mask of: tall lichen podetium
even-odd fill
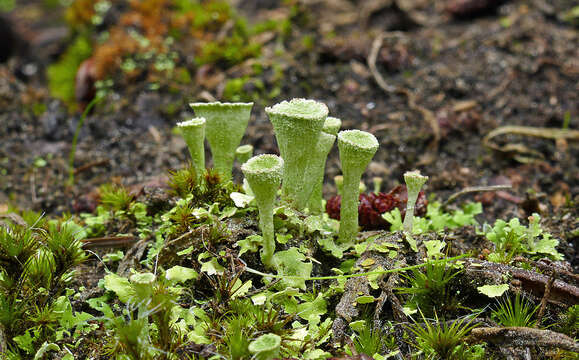
[[[334,117],[327,117],[325,121],[317,143],[315,151],[312,155],[312,159],[305,178],[306,181],[310,181],[313,183],[311,194],[308,201],[308,208],[312,214],[319,214],[323,213],[322,198],[323,182],[327,157],[334,143],[341,124],[341,120]]]
[[[284,160],[276,155],[265,154],[253,157],[243,164],[241,168],[255,196],[259,212],[259,222],[262,233],[263,240],[262,259],[263,263],[268,267],[272,267],[272,259],[275,249],[274,229],[273,220],[273,209],[277,192],[283,176]]]
[[[192,165],[196,172],[197,180],[201,177],[205,170],[205,152],[204,145],[205,133],[206,119],[201,117],[197,117],[184,122],[176,123],[186,143],[192,159]]]
[[[372,134],[358,130],[341,131],[338,135],[338,145],[343,176],[343,185],[340,216],[339,241],[341,243],[349,242],[354,240],[358,231],[358,208],[360,180],[365,169],[378,149],[379,144],[376,138]]]
[[[412,234],[414,211],[415,205],[420,191],[422,187],[429,178],[420,174],[420,171],[416,170],[414,171],[404,173],[404,179],[406,184],[408,197],[407,203],[406,212],[403,224],[403,228],[406,233],[410,235]]]
[[[289,101],[284,101],[273,106],[265,109],[273,125],[281,156],[284,160],[284,176],[282,186],[282,198],[295,209],[302,210],[306,207],[311,190],[303,179],[311,159],[311,155],[315,150],[318,139],[329,110],[325,104],[313,100],[299,99],[293,99]]]
[[[233,164],[235,157],[235,150],[239,145],[244,134],[248,124],[253,103],[230,103],[213,102],[209,103],[191,103],[190,105],[198,116],[206,118],[206,134],[210,147],[213,159],[214,168],[227,180],[231,179]]]

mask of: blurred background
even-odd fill
[[[258,153],[277,153],[277,145],[263,107],[294,97],[313,98],[327,103],[331,115],[343,119],[343,129],[357,128],[374,133],[382,144],[365,176],[383,178],[383,192],[401,182],[404,171],[417,168],[431,177],[426,189],[443,197],[471,185],[511,185],[513,190],[476,195],[489,217],[554,213],[578,200],[579,188],[577,121],[579,110],[579,6],[572,0],[501,1],[497,0],[248,0],[242,1],[206,0],[0,0],[0,208],[9,204],[56,214],[94,210],[94,188],[111,181],[131,186],[163,186],[168,170],[182,168],[189,158],[185,144],[175,130],[175,124],[193,116],[187,104],[193,101],[255,101],[252,118],[243,144],[252,144]],[[332,177],[341,173],[336,148],[328,163],[325,196],[334,195]],[[76,128],[80,129],[74,162],[74,184],[67,184],[70,153]],[[508,130],[486,136],[502,126],[520,126],[519,131]],[[552,131],[564,129],[570,136],[551,136]],[[540,129],[531,136],[529,128]]]

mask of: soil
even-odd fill
[[[369,186],[373,177],[383,178],[383,192],[401,183],[403,172],[417,168],[430,178],[424,190],[442,200],[469,186],[510,185],[510,190],[462,195],[456,203],[471,200],[482,201],[484,209],[480,222],[541,214],[545,227],[561,241],[561,249],[577,274],[579,237],[579,142],[577,136],[557,139],[508,134],[489,139],[498,146],[520,144],[504,152],[485,145],[485,136],[498,127],[510,125],[579,131],[579,34],[575,25],[564,17],[574,2],[566,0],[502,1],[478,1],[487,7],[470,9],[467,1],[376,0],[363,2],[311,0],[300,2],[301,15],[284,42],[267,41],[258,62],[269,63],[276,61],[283,70],[279,95],[256,101],[244,142],[254,145],[257,153],[277,153],[275,138],[263,107],[294,97],[314,98],[327,104],[331,115],[343,119],[343,129],[361,129],[375,134],[381,145],[364,177]],[[189,156],[184,141],[172,131],[175,124],[194,115],[186,103],[221,97],[224,79],[241,74],[251,63],[243,63],[235,68],[211,67],[212,74],[224,74],[221,83],[213,83],[202,75],[208,68],[191,66],[195,81],[176,90],[165,84],[152,91],[146,82],[125,82],[123,87],[117,87],[87,116],[80,135],[74,163],[76,171],[74,186],[67,185],[68,161],[73,135],[81,115],[50,95],[45,74],[47,65],[54,62],[71,41],[71,32],[65,24],[61,7],[46,9],[43,1],[28,1],[0,18],[1,26],[10,26],[14,33],[11,58],[0,65],[0,213],[8,209],[8,204],[56,216],[95,209],[90,196],[99,185],[112,181],[131,186],[162,183],[169,169],[182,168]],[[252,22],[288,11],[280,1],[239,1],[238,11]],[[328,160],[324,193],[326,198],[335,194],[332,178],[340,173],[338,150],[333,149]],[[263,72],[263,83],[272,87],[271,73]],[[313,41],[313,46],[304,46],[304,37]]]

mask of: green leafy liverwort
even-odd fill
[[[341,243],[349,242],[355,239],[358,229],[358,215],[359,185],[362,175],[366,167],[376,152],[379,145],[377,140],[372,134],[358,130],[341,131],[338,135],[338,145],[342,167],[343,177],[343,183],[342,198],[340,216],[339,241]]]
[[[255,354],[255,359],[262,360],[270,360],[278,357],[279,355],[281,344],[281,337],[275,334],[269,333],[260,336],[249,344],[248,348],[251,353]]]
[[[239,145],[244,134],[248,124],[253,103],[229,103],[214,102],[210,103],[191,103],[190,105],[198,116],[206,118],[206,135],[212,152],[214,167],[219,173],[227,179],[231,178],[236,149]]]
[[[309,184],[303,181],[303,177],[307,170],[311,155],[315,149],[325,120],[329,111],[325,104],[313,100],[299,99],[293,99],[289,101],[284,101],[273,106],[265,109],[273,125],[281,156],[284,160],[284,177],[282,185],[282,198],[296,209],[304,209],[311,193],[311,188],[308,188]]]
[[[188,147],[192,160],[192,164],[197,174],[198,180],[205,170],[205,154],[204,145],[206,121],[206,118],[194,118],[190,120],[178,123],[177,125]]]
[[[283,174],[284,160],[276,155],[265,154],[253,157],[242,165],[241,169],[245,176],[254,193],[259,211],[260,219],[260,225],[263,235],[263,241],[262,260],[266,266],[272,267],[272,258],[275,248],[273,217],[273,208],[277,192],[281,182]]]

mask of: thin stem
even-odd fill
[[[433,260],[420,264],[399,268],[375,271],[344,275],[325,276],[313,277],[305,277],[294,275],[290,275],[270,274],[261,272],[245,266],[245,271],[264,277],[277,279],[296,280],[313,281],[346,279],[358,277],[377,275],[382,275],[392,273],[403,272],[421,268],[429,264],[434,265],[444,264],[467,257],[471,254],[463,254],[458,256],[439,260]]]

